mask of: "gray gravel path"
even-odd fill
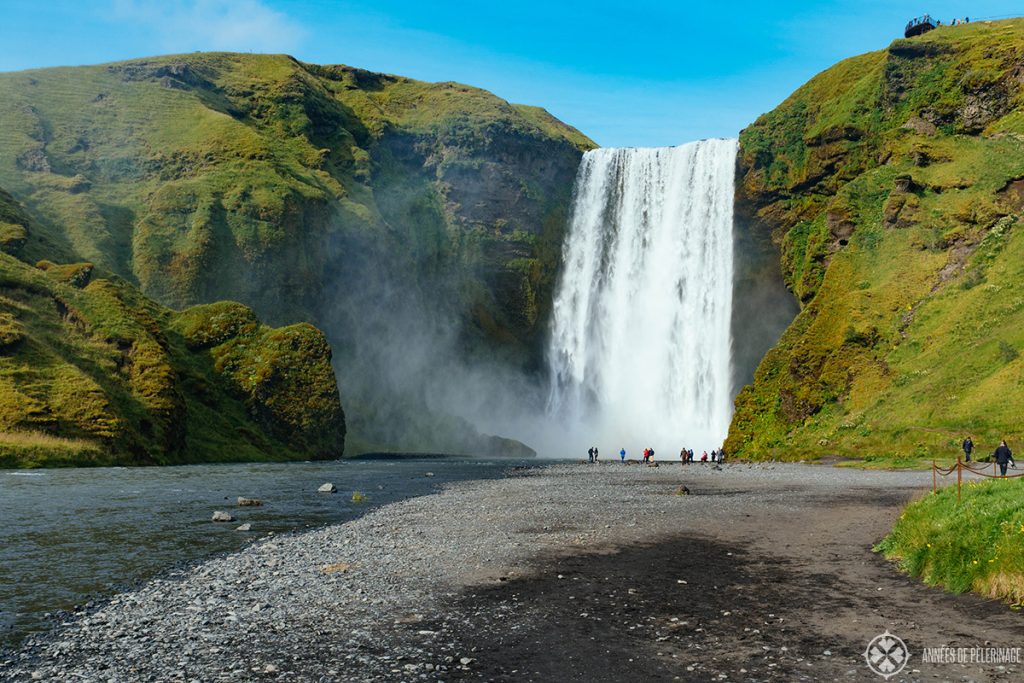
[[[442,680],[490,676],[486,654],[478,650],[466,630],[480,628],[481,638],[503,616],[491,610],[482,616],[466,598],[473,591],[542,578],[565,556],[603,556],[631,545],[698,534],[744,547],[748,555],[802,560],[815,547],[839,568],[860,561],[914,599],[914,591],[939,601],[935,629],[963,604],[968,611],[975,603],[920,587],[871,556],[867,547],[887,530],[903,502],[931,487],[928,472],[873,472],[820,466],[728,464],[724,467],[664,465],[656,468],[605,463],[555,466],[515,472],[505,480],[452,483],[441,493],[388,505],[352,522],[292,536],[268,538],[244,550],[155,581],[66,620],[51,633],[28,639],[19,650],[0,658],[0,680],[171,681],[357,681]],[[884,616],[885,609],[863,615],[865,633],[911,618]],[[809,611],[806,626],[827,634],[835,615]],[[502,632],[528,632],[534,625],[511,609]],[[1007,620],[993,624],[992,631],[1009,628],[1020,645],[1019,619],[1000,607]],[[810,524],[801,521],[838,507],[842,523]],[[682,680],[710,680],[705,670],[678,663]],[[849,579],[851,592],[874,594],[874,578]],[[1010,680],[994,670],[966,680]],[[674,495],[685,484],[691,495]],[[857,601],[849,604],[856,622]]]

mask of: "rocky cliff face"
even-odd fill
[[[511,105],[482,90],[451,83],[431,84],[344,67],[307,65],[282,55],[192,54],[73,69],[51,69],[0,75],[0,113],[9,124],[0,140],[0,181],[37,214],[49,237],[70,252],[138,282],[143,292],[170,306],[186,306],[222,297],[242,300],[278,323],[318,318],[332,293],[324,289],[358,258],[393,257],[390,264],[416,268],[425,277],[453,268],[478,287],[470,306],[486,309],[471,319],[525,345],[533,344],[554,265],[551,243],[558,243],[578,158],[594,144],[540,109]]]
[[[753,384],[740,392],[726,450],[744,456],[801,458],[827,454],[924,456],[939,452],[951,453],[968,431],[986,447],[1003,437],[1021,438],[1019,386],[1024,369],[1018,353],[1024,342],[1024,289],[1020,284],[1024,239],[1017,230],[1024,206],[1019,189],[1024,173],[1024,20],[942,27],[921,37],[895,41],[888,49],[844,61],[813,79],[741,134],[739,213],[748,217],[749,240],[771,239],[781,253],[783,274],[802,310],[758,368]]]
[[[453,83],[426,83],[346,67],[305,64],[287,56],[213,53],[154,58],[100,66],[0,74],[0,182],[38,218],[39,232],[23,246],[26,257],[67,262],[87,260],[124,278],[161,303],[176,308],[226,299],[239,300],[276,325],[311,321],[328,332],[341,373],[361,374],[368,366],[360,352],[387,337],[440,322],[458,331],[451,344],[468,354],[483,350],[521,368],[536,368],[578,158],[594,143],[540,109],[510,104],[485,91]],[[396,397],[373,396],[378,381],[362,376],[351,383],[356,411],[366,417]],[[405,307],[416,313],[388,319],[381,312]]]
[[[33,266],[16,258],[36,228],[28,213],[7,194],[0,192],[0,230],[9,237],[0,243],[0,467],[54,465],[141,464],[339,457],[344,449],[345,423],[331,362],[331,353],[323,333],[304,323],[273,330],[259,322],[251,310],[238,303],[222,303],[174,312],[143,296],[135,287],[88,262],[59,264],[44,259]]]

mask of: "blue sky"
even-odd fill
[[[340,63],[428,80],[454,80],[489,89],[509,101],[540,105],[605,146],[662,146],[713,136],[732,136],[816,73],[843,58],[887,46],[912,16],[926,12],[944,20],[969,13],[972,19],[1016,14],[1013,3],[980,1],[907,3],[884,0],[793,2],[688,2],[518,0],[514,3],[383,0],[363,1],[277,0],[0,0],[0,71],[59,65],[96,63],[149,55],[200,50],[285,52],[314,63]]]

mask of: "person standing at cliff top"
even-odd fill
[[[1005,477],[1008,465],[1015,467],[1015,464],[1012,457],[1012,452],[1007,445],[1005,440],[1002,440],[994,453],[994,455],[996,462],[999,466],[1001,476]]]
[[[965,458],[967,462],[971,462],[971,457],[974,446],[972,439],[969,435],[962,443],[962,448],[965,454]]]

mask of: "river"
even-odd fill
[[[529,463],[504,460],[445,459],[196,465],[169,467],[26,470],[0,470],[0,647],[16,645],[26,634],[48,628],[51,614],[100,598],[177,566],[235,550],[270,533],[285,533],[350,520],[377,506],[435,491],[446,482],[501,477],[510,467]],[[211,522],[214,510],[227,511],[237,519],[231,523]],[[260,507],[237,507],[238,496],[262,499]],[[317,488],[328,481],[339,489],[335,494],[317,493]],[[242,523],[252,524],[251,532],[235,530]],[[366,497],[361,503],[352,501],[355,491]]]

